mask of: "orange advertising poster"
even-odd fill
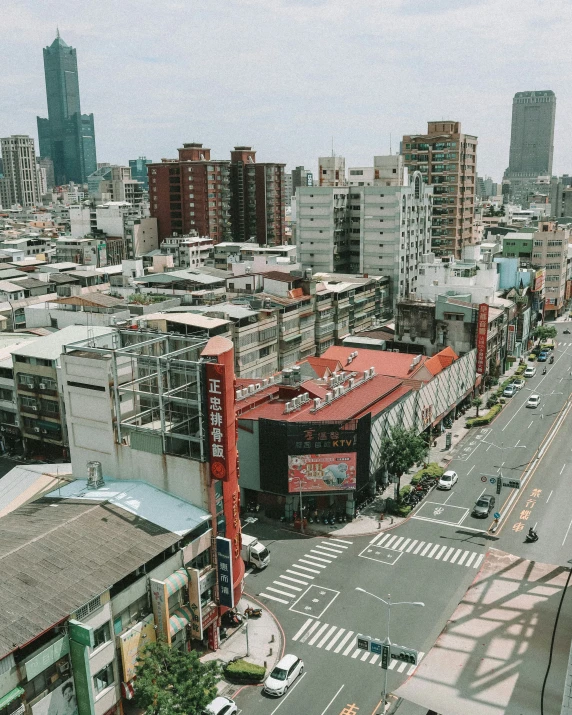
[[[357,456],[356,452],[346,453],[312,455],[292,455],[288,457],[288,491],[292,493],[299,492],[316,492],[338,490],[352,490],[356,488],[356,464]]]

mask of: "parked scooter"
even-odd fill
[[[547,368],[545,367],[544,367],[542,373],[544,376],[547,372]]]
[[[554,363],[554,355],[551,355],[550,360],[549,358],[549,363],[552,364]]]
[[[262,614],[262,610],[261,608],[257,608],[247,607],[244,612],[245,615],[249,618],[257,618],[261,616]]]

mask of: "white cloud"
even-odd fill
[[[318,155],[330,152],[332,135],[337,149],[352,166],[369,162],[373,154],[388,151],[391,132],[395,149],[402,134],[425,129],[427,120],[444,117],[460,120],[465,131],[479,135],[479,171],[500,178],[508,160],[512,95],[526,89],[554,89],[558,98],[555,149],[555,171],[572,171],[572,152],[566,132],[571,106],[568,50],[572,27],[569,0],[502,0],[221,0],[128,0],[78,4],[69,0],[3,0],[0,30],[0,61],[4,70],[0,78],[0,135],[22,132],[35,135],[35,114],[46,114],[42,48],[51,42],[58,24],[63,38],[78,50],[82,108],[95,114],[99,160],[122,161],[144,153],[154,159],[174,155],[183,141],[204,141],[218,158],[226,157],[233,144],[252,143],[260,158],[316,167]]]

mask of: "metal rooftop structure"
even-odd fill
[[[153,452],[170,454],[204,462],[208,460],[208,444],[203,405],[204,365],[208,361],[200,357],[209,338],[143,330],[119,330],[114,333],[114,348],[98,347],[88,340],[66,346],[65,353],[75,356],[109,361],[112,381],[113,406],[117,443],[130,444],[134,448]]]

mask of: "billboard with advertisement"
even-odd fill
[[[356,452],[328,454],[288,455],[288,493],[305,492],[314,492],[338,490],[354,490],[356,486],[356,473],[357,455]]]
[[[207,418],[208,422],[210,471],[212,478],[226,480],[228,476],[227,456],[230,451],[229,441],[234,439],[236,435],[230,435],[227,422],[225,395],[226,391],[226,372],[224,364],[208,363],[206,367],[207,393]]]
[[[479,305],[477,325],[477,348],[476,371],[481,374],[486,373],[487,344],[489,307],[487,303],[482,303]]]
[[[73,679],[69,678],[58,687],[43,698],[39,702],[32,706],[32,711],[33,715],[78,715],[78,709]]]
[[[156,636],[154,618],[152,613],[135,626],[119,636],[121,656],[123,665],[124,681],[129,682],[135,675],[135,671],[137,659],[142,657],[143,651],[148,644],[156,641]]]
[[[151,597],[154,619],[157,626],[157,638],[170,644],[171,640],[169,624],[168,597],[166,586],[164,582],[156,579],[150,579]]]
[[[533,292],[540,292],[544,289],[545,285],[546,273],[546,268],[537,268],[533,288]]]
[[[230,608],[234,608],[234,595],[232,586],[233,581],[232,545],[230,539],[218,536],[216,538],[217,566],[217,570],[219,601],[220,605]]]

